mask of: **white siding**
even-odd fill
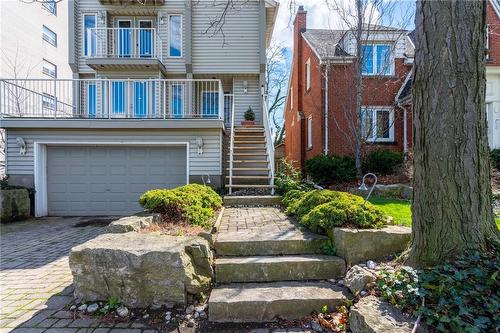
[[[256,118],[255,120],[257,124],[262,124],[261,92],[261,89],[259,85],[259,81],[258,77],[241,77],[234,79],[233,89],[234,95],[235,119],[235,124],[239,125],[242,120],[244,120],[244,114],[247,110],[250,105],[252,109],[255,112]],[[247,83],[247,88],[248,86],[247,94],[244,93],[244,84],[245,80]]]
[[[259,73],[260,64],[259,53],[259,2],[254,0],[250,1],[242,1],[238,4],[236,9],[230,10],[226,18],[221,32],[215,33],[211,30],[207,32],[210,23],[220,17],[223,8],[221,4],[226,2],[218,0],[206,1],[193,2],[192,25],[192,53],[193,73],[197,74],[206,73]]]
[[[20,175],[30,175],[34,173],[34,154],[33,145],[35,141],[53,141],[57,142],[74,141],[81,142],[88,141],[111,142],[115,141],[126,142],[170,142],[190,142],[189,158],[190,168],[190,175],[221,175],[221,153],[220,130],[171,130],[167,131],[161,130],[69,130],[40,130],[36,129],[30,130],[19,130],[9,129],[7,132],[7,174]],[[26,155],[19,155],[19,148],[16,142],[16,137],[22,137],[25,141],[27,145]],[[202,137],[204,146],[202,154],[198,154],[198,149],[196,143],[198,137]]]

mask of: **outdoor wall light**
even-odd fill
[[[159,18],[159,23],[163,25],[165,20],[164,14],[161,12],[160,11]]]
[[[17,137],[16,140],[16,142],[18,146],[20,149],[20,155],[25,155],[26,153],[26,145],[25,140],[21,137]]]
[[[248,93],[248,81],[243,81],[243,93],[246,94]]]
[[[207,174],[207,176],[206,174],[207,178],[206,181],[203,174],[201,177],[204,185],[211,184],[211,180],[210,175]]]
[[[198,149],[198,153],[199,155],[203,154],[203,147],[204,143],[203,142],[203,138],[201,137],[197,137],[196,140],[196,144]]]
[[[377,177],[375,174],[371,173],[368,173],[363,176],[362,183],[358,189],[361,191],[367,191],[368,189],[368,187],[366,185],[365,180],[367,176],[370,176],[374,178],[374,183],[364,201],[362,205],[364,208],[366,204],[366,203],[370,196],[373,190],[377,183],[378,178]]]

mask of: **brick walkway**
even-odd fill
[[[280,232],[293,230],[297,229],[297,225],[285,214],[280,209],[273,207],[230,207],[225,209],[221,222],[219,230],[219,233],[232,232],[246,232],[251,231]]]

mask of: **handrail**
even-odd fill
[[[233,176],[233,164],[234,144],[234,134],[235,130],[234,123],[235,113],[234,106],[234,102],[233,100],[231,111],[231,124],[230,145],[230,153],[229,174],[229,194],[232,194]]]
[[[269,185],[271,185],[271,192],[274,196],[274,149],[272,133],[270,124],[270,120],[268,115],[268,111],[267,100],[266,95],[263,95],[263,122],[265,130],[266,136],[266,149],[269,157],[270,171],[270,176]]]

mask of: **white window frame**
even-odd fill
[[[169,58],[182,58],[183,56],[183,15],[181,14],[169,14],[167,18],[168,29],[168,33],[167,46],[168,47],[167,56]],[[180,18],[180,55],[178,56],[172,56],[170,53],[171,33],[170,19],[174,16],[179,16]]]
[[[57,33],[55,32],[51,29],[44,25],[42,27],[42,39],[44,40],[55,47],[57,47]],[[47,30],[53,34],[54,36],[54,38],[45,32]]]
[[[87,51],[88,53],[85,52],[85,37],[87,33],[89,32],[85,31],[85,17],[88,16],[94,16],[94,19],[95,25],[94,29],[97,28],[97,14],[95,13],[86,13],[82,14],[82,29],[83,33],[82,40],[82,52],[83,56],[87,56],[86,57],[92,54],[90,49],[90,45],[89,43],[89,48]],[[94,50],[95,53],[97,50]],[[96,49],[97,49],[97,45],[96,45]],[[97,44],[97,40],[96,43]]]
[[[311,61],[309,57],[305,64],[306,66],[306,91],[310,91],[311,87]]]
[[[56,16],[57,16],[57,2],[54,0],[44,0],[46,1],[42,2],[42,7],[50,13]]]
[[[362,115],[365,116],[371,111],[371,117],[372,121],[371,128],[371,136],[365,138],[366,142],[376,143],[381,142],[395,142],[395,133],[394,112],[394,108],[389,106],[385,107],[377,106],[363,106],[362,109]],[[389,113],[389,138],[382,138],[376,137],[377,129],[377,120],[376,113],[381,111]]]
[[[372,62],[373,60],[372,72],[368,72],[362,71],[362,75],[365,76],[393,76],[395,71],[395,61],[393,45],[389,43],[364,43],[363,46],[372,46]],[[378,72],[377,63],[377,53],[376,48],[379,46],[388,46],[390,51],[390,72],[388,73]],[[361,64],[362,67],[364,59],[363,57]]]
[[[293,99],[293,86],[291,86],[290,89],[290,110],[293,110],[294,109],[293,102],[294,102]]]
[[[312,138],[312,115],[307,117],[307,148],[310,149],[313,147]]]
[[[43,59],[42,62],[42,73],[52,78],[57,78],[57,65],[56,65],[49,61],[45,59]],[[52,68],[49,68],[45,65],[52,66],[53,66],[53,70]]]

